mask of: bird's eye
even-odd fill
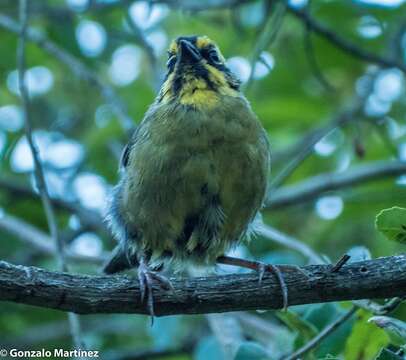
[[[167,67],[169,68],[173,67],[176,61],[176,55],[171,55],[168,60],[167,63]]]
[[[221,64],[221,60],[219,56],[217,51],[213,49],[209,53],[209,57],[212,62],[216,64]]]

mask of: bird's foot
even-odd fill
[[[277,266],[260,262],[256,262],[258,265],[257,271],[259,276],[258,282],[261,284],[265,273],[267,270],[274,273],[278,280],[279,286],[280,284],[282,294],[283,306],[282,311],[286,311],[288,307],[288,289],[282,273],[280,269]]]
[[[280,269],[277,266],[256,261],[252,261],[243,259],[226,256],[222,256],[217,259],[217,262],[224,264],[237,266],[246,268],[254,270],[258,272],[259,278],[259,282],[261,284],[266,271],[274,273],[276,277],[281,288],[282,295],[283,309],[285,311],[288,307],[288,289],[282,273]]]
[[[141,302],[146,303],[147,308],[148,312],[151,317],[151,324],[153,324],[153,320],[155,315],[154,308],[153,288],[154,280],[162,288],[166,290],[170,290],[175,291],[169,279],[162,275],[154,271],[152,271],[144,261],[140,261],[137,272],[140,286]]]

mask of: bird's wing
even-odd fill
[[[127,143],[122,151],[120,158],[119,165],[119,169],[121,170],[125,170],[126,166],[127,167],[129,159],[129,156],[131,149],[132,142],[130,141],[131,142]]]
[[[136,142],[140,127],[142,126],[142,123],[135,128],[130,140],[125,146],[122,151],[119,162],[119,171],[125,171],[128,165],[131,151],[134,144]]]

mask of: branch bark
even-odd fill
[[[52,272],[33,267],[16,266],[0,260],[0,301],[8,301],[84,314],[101,313],[128,313],[147,314],[146,306],[140,300],[140,290],[136,278],[121,275],[107,276],[74,275],[68,273]],[[332,265],[313,265],[299,268],[294,266],[280,266],[289,290],[289,305],[295,305],[313,303],[373,298],[406,297],[406,254],[396,256],[386,257],[348,264],[337,272],[331,272]],[[154,288],[155,309],[158,316],[180,314],[196,314],[261,309],[281,309],[283,300],[278,281],[273,274],[266,274],[261,284],[258,283],[258,275],[254,273],[184,279],[171,279],[175,292]]]

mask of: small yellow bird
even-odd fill
[[[250,224],[260,209],[266,192],[268,175],[270,168],[270,153],[267,135],[239,88],[240,82],[226,65],[225,60],[216,44],[205,36],[184,36],[173,41],[168,51],[167,74],[159,93],[124,150],[121,161],[122,176],[113,193],[108,213],[109,224],[119,244],[103,270],[107,273],[113,273],[137,266],[142,300],[146,301],[149,312],[153,315],[152,281],[156,281],[166,288],[170,288],[170,282],[155,270],[160,269],[166,260],[180,263],[188,261],[206,265],[221,263],[246,267],[259,271],[261,277],[266,268],[275,271],[283,289],[283,280],[277,268],[252,261],[228,257],[225,253],[240,242],[246,235]]]

